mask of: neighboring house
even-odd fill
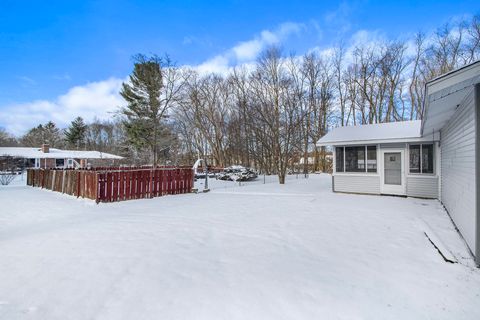
[[[310,155],[307,159],[308,163],[306,164],[311,165],[315,164],[315,157],[311,156]],[[325,155],[325,159],[328,161],[332,161],[333,157],[334,156],[330,153],[328,153]],[[304,157],[301,157],[298,162],[297,164],[302,165],[303,165],[305,161],[304,162]],[[321,160],[321,156],[320,155],[319,160]]]
[[[25,159],[25,166],[35,168],[70,168],[85,167],[92,161],[99,165],[103,165],[112,164],[114,160],[118,160],[123,159],[123,157],[107,153],[96,151],[59,150],[61,149],[50,148],[48,144],[44,144],[39,148],[15,147],[0,147],[0,157],[4,157],[21,158]]]
[[[423,120],[344,127],[334,129],[319,140],[316,146],[334,146],[334,155],[332,181],[332,190],[338,192],[397,195],[437,199],[441,201],[464,238],[476,260],[480,265],[480,138],[480,61],[468,65],[427,82]]]

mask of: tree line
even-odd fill
[[[191,164],[199,157],[221,167],[240,163],[266,173],[278,175],[280,183],[284,183],[286,174],[290,169],[297,170],[301,159],[313,159],[313,165],[303,160],[302,171],[328,171],[327,150],[314,148],[314,143],[333,127],[421,119],[423,115],[424,84],[432,78],[472,62],[480,58],[480,18],[476,16],[469,20],[445,25],[432,34],[419,33],[406,40],[379,40],[350,47],[340,44],[334,48],[323,52],[313,51],[301,56],[287,55],[278,47],[267,48],[259,57],[254,65],[236,66],[227,74],[200,74],[194,70],[177,66],[167,57],[138,55],[134,57],[134,66],[129,80],[123,84],[120,94],[125,99],[125,105],[120,107],[116,119],[111,121],[94,121],[87,125],[77,117],[66,131],[59,130],[52,122],[31,129],[25,136],[16,140],[0,132],[0,143],[17,143],[27,146],[38,146],[40,142],[47,141],[53,146],[63,146],[92,149],[126,155],[130,162],[160,164],[164,163]]]

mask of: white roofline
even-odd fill
[[[438,137],[432,139],[430,135],[427,137],[413,137],[385,139],[381,139],[359,140],[348,140],[338,141],[327,143],[317,143],[316,145],[317,147],[326,146],[350,145],[357,145],[380,144],[399,143],[422,142],[435,141],[439,141]]]
[[[477,64],[480,65],[480,60],[479,60],[451,71],[430,80],[425,83],[430,88],[432,88],[430,94],[439,91],[448,87],[452,85],[452,83],[449,83],[449,80],[460,77],[460,79],[455,80],[453,84],[472,78],[471,74],[477,66]],[[442,85],[443,82],[447,82],[445,83]]]
[[[97,151],[68,150],[63,150],[54,148],[50,148],[50,152],[44,153],[39,148],[25,147],[0,147],[0,156],[8,156],[21,158],[34,159],[103,159],[116,160],[123,159],[123,157],[103,152]]]

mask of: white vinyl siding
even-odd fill
[[[334,190],[336,192],[360,193],[371,194],[380,194],[380,176],[376,175],[366,175],[343,174],[333,176]]]
[[[475,236],[476,206],[475,201],[476,197],[475,146],[475,115],[473,95],[472,89],[463,102],[457,109],[454,115],[444,127],[441,132],[441,177],[441,200],[472,251],[475,252]]]
[[[430,198],[434,199],[438,198],[438,176],[423,176],[419,175],[417,176],[407,176],[407,196],[411,197]]]

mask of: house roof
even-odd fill
[[[317,141],[317,146],[339,145],[348,144],[364,144],[379,143],[402,142],[416,141],[421,139],[420,131],[421,127],[421,120],[416,120],[412,121],[392,122],[386,123],[338,127],[333,129],[320,139]]]
[[[25,158],[34,159],[36,158],[41,159],[67,159],[71,158],[76,159],[123,159],[123,157],[107,153],[96,151],[63,150],[54,148],[50,148],[48,153],[42,152],[41,148],[15,147],[0,147],[0,156],[8,156]]]
[[[440,76],[427,82],[426,87],[426,91],[424,107],[424,120],[422,124],[422,133],[430,133],[434,131],[440,131],[443,127],[453,115],[458,107],[465,99],[470,94],[472,94],[474,85],[480,82],[480,60]]]

